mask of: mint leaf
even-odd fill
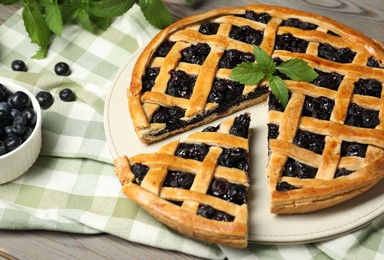
[[[234,80],[240,83],[245,84],[256,84],[260,82],[264,77],[265,75],[260,69],[258,64],[251,62],[243,62],[233,69],[230,74],[229,77]]]
[[[157,28],[162,29],[166,27],[172,23],[172,17],[170,13],[161,0],[139,0],[139,5],[145,17],[149,23]]]
[[[264,50],[259,47],[255,45],[254,48],[254,52],[255,58],[257,62],[259,65],[260,70],[264,72],[264,74],[272,74],[275,72],[276,68],[275,64],[271,56],[268,55]]]
[[[125,13],[132,7],[135,2],[134,0],[103,0],[99,1],[92,1],[89,5],[89,13],[95,16],[101,17],[112,18],[123,15]]]
[[[0,4],[9,5],[14,4],[20,1],[18,0],[0,0]]]
[[[280,72],[284,74],[293,80],[309,82],[311,82],[320,75],[311,67],[308,64],[308,63],[301,59],[297,59],[292,59],[285,61],[278,66],[277,68]]]
[[[84,29],[88,30],[88,31],[93,33],[94,31],[93,25],[91,21],[88,13],[83,9],[82,9],[78,11],[77,16],[81,25],[82,25]]]
[[[47,53],[49,43],[52,33],[49,29],[45,21],[44,15],[41,12],[37,1],[28,1],[28,5],[23,1],[23,7],[22,16],[26,30],[31,40],[31,42],[37,44],[40,48],[36,54],[33,58],[41,59],[45,57]]]
[[[284,82],[279,76],[271,76],[270,78],[269,85],[273,94],[275,95],[282,105],[285,108],[288,103],[288,100],[289,96],[288,91]]]
[[[56,1],[56,3],[48,3],[45,7],[45,20],[50,30],[55,34],[59,36],[61,35],[63,28],[63,24],[60,7],[59,6]]]

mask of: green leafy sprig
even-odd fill
[[[263,80],[268,81],[271,91],[277,98],[284,108],[287,106],[289,96],[287,88],[280,76],[274,74],[277,70],[293,80],[300,81],[311,82],[320,75],[311,67],[304,60],[295,58],[282,62],[280,65],[276,66],[271,56],[268,55],[264,50],[257,46],[254,46],[254,53],[256,62],[243,62],[233,69],[229,76],[233,80],[243,84],[257,84]]]
[[[172,16],[167,8],[161,0],[0,0],[0,4],[9,5],[19,3],[23,6],[22,16],[26,30],[30,38],[32,43],[37,44],[39,48],[38,52],[31,58],[41,59],[46,57],[49,46],[53,36],[61,36],[65,24],[73,23],[78,24],[90,32],[95,33],[97,29],[106,30],[111,24],[115,18],[122,15],[128,11],[135,3],[139,5],[145,17],[150,24],[159,29],[165,28],[173,22]],[[190,4],[192,0],[185,0]]]

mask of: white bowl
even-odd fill
[[[0,156],[0,184],[2,184],[13,180],[17,178],[26,172],[34,163],[38,157],[40,152],[42,143],[41,128],[42,119],[40,106],[34,95],[29,91],[21,86],[12,82],[0,79],[0,82],[2,85],[13,93],[18,91],[22,91],[30,97],[32,105],[37,117],[36,124],[34,129],[30,136],[20,146],[14,150],[10,152]]]

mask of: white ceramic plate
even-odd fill
[[[318,241],[339,236],[360,228],[384,213],[384,185],[383,181],[364,194],[349,201],[327,209],[312,213],[297,215],[285,215],[279,216],[269,213],[269,194],[265,172],[267,161],[267,104],[261,104],[247,110],[252,113],[251,122],[252,137],[250,146],[251,150],[250,170],[251,186],[249,220],[250,218],[249,237],[250,242],[270,244],[303,243]],[[120,69],[111,88],[106,100],[104,115],[106,137],[112,154],[115,159],[119,155],[132,156],[141,153],[152,153],[157,151],[159,147],[175,139],[183,139],[192,132],[201,131],[204,127],[199,127],[187,132],[150,145],[145,145],[140,142],[134,130],[129,114],[126,96],[126,91],[129,86],[132,69],[139,55],[138,51],[131,60]],[[217,125],[225,119],[220,119],[209,125]],[[238,112],[237,115],[243,112]]]

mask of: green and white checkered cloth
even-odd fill
[[[109,29],[94,35],[74,25],[67,26],[64,31],[62,37],[56,37],[53,41],[46,59],[38,60],[30,59],[37,47],[32,45],[25,31],[20,10],[0,27],[0,82],[6,85],[6,81],[13,81],[23,85],[34,93],[44,89],[54,94],[55,102],[48,110],[43,110],[43,146],[40,156],[30,170],[19,178],[9,183],[0,185],[0,229],[39,229],[92,234],[105,232],[132,241],[161,248],[180,251],[188,254],[211,259],[312,259],[384,259],[384,216],[375,220],[368,226],[358,231],[330,241],[301,245],[249,245],[247,249],[238,250],[217,246],[208,245],[185,237],[159,223],[123,195],[121,191],[121,186],[115,175],[105,136],[103,124],[103,113],[104,101],[116,73],[132,56],[135,50],[145,45],[158,32],[147,23],[138,6],[134,6],[130,11],[115,21]],[[72,73],[68,78],[54,75],[53,68],[58,61],[65,61],[70,65]],[[59,99],[58,92],[67,87],[73,89],[78,97],[77,102],[64,102]],[[16,59],[24,60],[28,67],[28,72],[12,72],[10,63]]]

